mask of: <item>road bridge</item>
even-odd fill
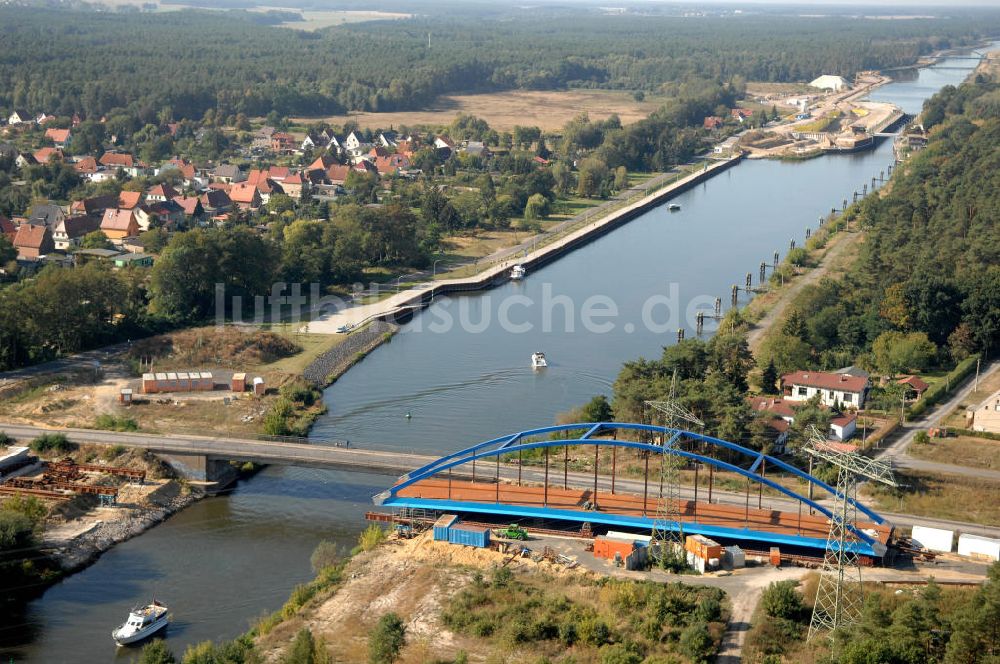
[[[114,445],[146,449],[162,457],[183,476],[190,479],[225,484],[233,478],[229,461],[248,461],[268,465],[289,465],[338,470],[355,470],[398,477],[440,461],[437,455],[404,449],[374,449],[340,440],[270,439],[265,438],[122,432],[69,428],[49,428],[30,425],[0,422],[0,431],[25,442],[46,433],[64,433],[72,443]],[[941,528],[959,528],[962,532],[1000,538],[1000,528],[901,513],[882,512],[881,516],[895,524],[915,524]],[[509,483],[544,483],[546,473],[542,467],[502,462],[499,471],[501,479]],[[643,493],[643,480],[604,472],[597,475],[598,492],[626,492],[637,496]],[[800,501],[784,495],[759,494],[751,498],[755,508],[797,512]],[[594,474],[559,468],[557,472],[568,487],[593,488]],[[747,493],[716,488],[710,496],[711,502],[746,507]],[[706,491],[683,485],[679,494],[682,499],[697,501],[706,497]],[[471,479],[476,471],[460,464],[450,470],[454,479]],[[815,502],[828,508],[834,503],[822,495],[814,497]],[[892,460],[897,466],[906,467],[908,456]],[[953,466],[951,470],[959,473],[977,470]]]

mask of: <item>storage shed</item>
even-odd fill
[[[154,373],[145,373],[142,375],[141,390],[144,394],[150,394],[158,392],[156,377]]]
[[[433,526],[433,539],[436,541],[449,541],[449,531],[452,526],[457,524],[459,519],[457,515],[446,514],[439,517],[435,522]]]
[[[242,372],[237,372],[232,375],[230,386],[232,392],[241,393],[246,390],[246,373]]]
[[[192,389],[196,389],[200,391],[210,391],[214,390],[214,378],[212,372],[191,373],[192,383],[197,383],[197,388],[192,384]]]
[[[120,405],[131,405],[132,401],[133,394],[133,390],[130,388],[123,388],[120,390],[119,401]]]
[[[253,380],[253,391],[255,396],[264,396],[266,392],[266,389],[263,377],[255,377]]]
[[[182,392],[191,391],[192,387],[191,382],[191,374],[184,372],[177,372],[177,390]]]

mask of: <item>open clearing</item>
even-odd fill
[[[492,128],[499,130],[510,130],[515,126],[538,126],[544,131],[556,131],[581,112],[587,112],[592,120],[603,120],[616,113],[624,124],[630,124],[646,117],[661,105],[666,98],[649,96],[642,102],[635,101],[630,92],[600,90],[536,91],[517,91],[464,95],[448,95],[437,98],[429,110],[382,113],[362,112],[321,118],[334,125],[342,125],[348,121],[355,121],[360,127],[374,129],[405,126],[411,127],[419,125],[442,126],[449,125],[459,113],[472,114],[487,121]],[[292,118],[294,124],[308,124],[318,118]]]
[[[909,454],[918,458],[937,462],[977,468],[994,469],[1000,468],[1000,441],[996,441],[968,436],[959,436],[944,438],[932,438],[927,444],[913,444],[908,449]]]
[[[869,486],[866,492],[871,496],[870,501],[876,509],[992,526],[1000,521],[1000,503],[986,497],[1000,495],[1000,484],[972,477],[914,472],[899,473],[896,477],[908,487],[900,493],[888,488]]]

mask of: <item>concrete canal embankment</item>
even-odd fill
[[[519,260],[512,258],[495,264],[472,277],[437,281],[406,290],[375,304],[345,308],[306,324],[305,332],[331,334],[343,326],[358,327],[375,320],[397,323],[406,322],[417,311],[427,306],[436,298],[453,293],[478,291],[493,288],[509,280],[511,268],[516,264],[524,266],[529,273],[606,234],[739,163],[744,156],[738,155],[731,158],[708,163],[704,169],[650,193],[628,204],[529,253]]]

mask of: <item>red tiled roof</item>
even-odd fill
[[[301,173],[295,172],[283,179],[283,184],[288,184],[295,185],[303,183],[303,179]]]
[[[134,221],[134,214],[132,210],[118,209],[113,208],[105,211],[100,228],[104,230],[129,231]]]
[[[64,143],[69,140],[70,134],[70,129],[59,129],[51,128],[46,130],[45,134],[46,138],[52,139],[54,143]]]
[[[922,392],[928,389],[930,385],[918,377],[911,375],[897,380],[897,383],[908,385],[918,392]]]
[[[195,197],[176,196],[171,200],[181,207],[186,215],[190,216],[197,213],[200,202],[199,198]]]
[[[800,385],[829,390],[835,390],[859,393],[863,391],[868,384],[867,378],[853,376],[848,374],[841,374],[811,371],[797,371],[781,376],[782,385]]]
[[[73,166],[77,173],[93,173],[97,172],[98,168],[96,159],[91,156],[86,156],[77,161]]]
[[[48,162],[50,158],[54,157],[60,160],[64,158],[63,152],[59,148],[45,147],[34,152],[33,156],[40,165]]]
[[[336,159],[329,155],[322,155],[315,160],[308,168],[307,170],[313,170],[318,169],[325,170],[338,163]]]
[[[243,182],[232,185],[229,195],[232,201],[240,203],[252,204],[256,200],[257,188],[256,184],[248,182]]]
[[[46,237],[48,230],[46,226],[40,225],[22,224],[17,230],[13,245],[18,248],[23,248],[40,249]]]
[[[851,422],[856,420],[856,415],[852,413],[838,416],[831,419],[830,423],[833,425],[843,427]]]
[[[149,196],[153,196],[162,197],[169,200],[179,195],[169,184],[160,184],[151,188],[148,193]]]
[[[271,166],[267,172],[267,177],[273,180],[281,181],[288,177],[291,171],[290,167],[280,166]]]
[[[106,166],[130,168],[135,166],[135,161],[133,156],[128,153],[121,153],[105,152],[99,160],[102,165]]]
[[[748,401],[753,409],[760,412],[771,412],[778,416],[794,418],[795,413],[792,405],[780,398],[760,396],[748,397]]]
[[[124,190],[119,193],[119,208],[126,209],[133,209],[139,206],[142,201],[144,195],[143,192],[124,191]]]

